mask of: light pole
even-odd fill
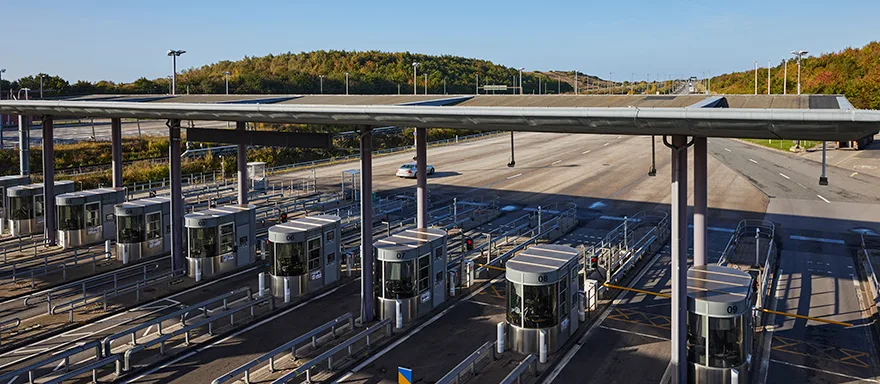
[[[783,95],[787,94],[787,60],[785,57],[782,61],[784,69],[784,73],[783,90]]]
[[[41,73],[39,74],[40,82],[40,99],[43,99],[43,74]]]
[[[801,84],[800,80],[801,74],[801,63],[802,57],[808,53],[809,52],[805,50],[801,50],[799,51],[792,51],[791,53],[797,57],[798,73],[797,90],[797,94],[800,95],[801,93]]]
[[[524,68],[519,68],[519,90],[520,95],[523,95],[523,88],[522,77],[522,73]]]
[[[631,73],[631,94],[634,94],[634,77],[635,73]]]
[[[424,74],[424,94],[427,95],[428,93],[428,73]]]
[[[479,74],[475,74],[476,78],[476,81],[475,94],[479,95]]]
[[[413,85],[413,94],[417,96],[417,69],[420,64],[419,62],[413,62],[412,64],[414,76]]]
[[[609,72],[609,94],[613,94],[613,79],[612,81],[613,76],[613,72]]]
[[[228,95],[229,93],[229,75],[232,73],[228,71],[224,71],[223,73],[225,76],[225,94]]]
[[[758,62],[756,61],[754,62],[755,66],[755,72],[754,93],[756,96],[758,93]]]
[[[574,75],[574,85],[575,95],[578,95],[578,82],[577,78],[578,72],[576,69]]]
[[[444,77],[443,82],[443,91],[444,95],[447,94],[446,85],[446,80]]]
[[[172,67],[173,71],[172,80],[172,87],[171,94],[176,96],[176,58],[185,53],[185,50],[168,50],[167,55],[168,56],[172,57]]]
[[[771,81],[771,77],[770,73],[771,63],[772,62],[768,61],[768,68],[767,73],[768,71],[767,84],[767,94],[770,95],[771,93],[770,83]]]
[[[345,94],[348,95],[349,93],[349,73],[347,72],[345,72]]]
[[[6,69],[0,69],[0,100],[2,100],[2,73],[5,73],[6,71]]]
[[[323,94],[323,81],[324,75],[319,75],[320,90],[320,94]]]

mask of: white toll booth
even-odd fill
[[[116,238],[116,222],[114,212],[114,205],[124,202],[125,198],[125,188],[102,188],[61,194],[56,197],[56,203],[58,226],[58,236],[60,245],[65,248],[69,248],[100,243]]]
[[[253,191],[264,191],[268,189],[268,179],[266,173],[266,162],[248,162],[247,167],[249,186]]]
[[[339,280],[341,249],[340,217],[332,215],[315,215],[272,226],[268,229],[269,251],[271,255],[270,262],[270,274],[272,281],[272,291],[274,295],[287,301],[292,298],[316,291]]]
[[[256,205],[229,205],[191,213],[185,216],[185,226],[187,230],[187,244],[188,276],[192,277],[199,281],[203,278],[208,278],[249,265],[254,262],[256,253],[255,244],[255,231],[256,222],[255,217]]]
[[[505,264],[507,284],[507,308],[506,319],[509,327],[508,340],[512,349],[520,353],[539,355],[543,340],[547,353],[556,352],[579,328],[578,250],[568,246],[545,244],[533,246],[520,253]]]
[[[445,303],[447,291],[445,281],[447,273],[447,260],[446,253],[447,239],[446,232],[440,229],[429,228],[407,230],[374,242],[374,279],[376,283],[377,301],[376,312],[381,319],[396,319],[398,307],[404,322],[409,322]]]
[[[8,176],[4,176],[0,177],[0,234],[5,233],[6,222],[7,218],[6,216],[7,208],[7,190],[12,187],[30,184],[30,176],[28,175],[20,176],[22,175],[12,175]]]
[[[115,205],[115,212],[117,223],[117,259],[126,264],[130,261],[153,257],[170,253],[171,240],[170,209],[170,197],[154,197],[126,202]]]
[[[44,223],[45,207],[43,191],[43,183],[38,183],[34,184],[22,185],[7,189],[7,206],[8,210],[7,214],[10,231],[13,236],[23,236],[34,234],[43,233],[44,229]],[[64,180],[54,182],[54,194],[53,199],[58,195],[74,191],[74,181]]]
[[[747,377],[751,360],[754,330],[752,315],[752,276],[746,272],[733,268],[714,265],[691,267],[687,272],[688,292],[687,342],[688,376],[696,384],[716,383],[725,384],[732,383],[732,375],[735,369],[739,374],[739,382],[743,384],[743,377]]]

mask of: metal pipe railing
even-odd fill
[[[519,365],[505,377],[499,384],[521,384],[521,378],[527,371],[531,371],[533,375],[537,375],[537,360],[536,356],[529,354],[526,358],[522,360]]]
[[[476,366],[479,361],[490,356],[493,360],[497,358],[495,348],[495,341],[488,341],[478,348],[440,379],[435,384],[450,384],[454,383],[459,384],[461,375],[464,371],[470,369],[472,376],[476,376],[477,367]]]

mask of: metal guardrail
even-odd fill
[[[11,318],[0,322],[0,336],[4,332],[17,328],[21,323],[20,318]],[[1,340],[3,338],[1,337],[0,337]]]
[[[483,344],[440,379],[435,384],[445,384],[460,383],[460,376],[465,370],[470,369],[472,375],[475,376],[477,371],[476,366],[478,362],[490,356],[493,360],[497,358],[495,354],[495,341],[490,341]]]
[[[625,221],[609,232],[603,240],[585,250],[585,260],[594,257],[598,258],[601,266],[605,267],[605,282],[612,284],[633,268],[644,254],[650,254],[657,250],[657,240],[666,238],[669,234],[669,221],[667,212],[650,210],[639,212],[631,217],[627,217]],[[635,232],[646,226],[652,227],[645,234],[631,242]]]
[[[113,363],[118,363],[122,357],[121,355],[112,355],[108,357],[94,361],[76,369],[68,372],[60,376],[54,377],[50,380],[46,381],[45,384],[59,384],[77,377],[87,372],[92,371],[92,383],[98,383],[97,370]]]
[[[768,239],[775,239],[775,225],[769,221],[754,219],[747,219],[739,222],[734,232],[724,250],[717,264],[720,266],[725,265],[729,260],[730,255],[734,252],[739,239],[743,237],[747,234],[754,233],[759,229],[761,230],[761,237]]]
[[[9,382],[22,375],[27,374],[29,382],[33,383],[36,378],[34,375],[34,371],[42,367],[59,361],[63,361],[63,369],[69,369],[70,363],[70,357],[84,352],[93,349],[95,350],[95,359],[100,360],[102,356],[101,347],[101,343],[96,340],[90,342],[84,343],[72,348],[59,352],[52,349],[47,350],[33,356],[28,359],[31,363],[23,367],[7,373],[0,376],[0,381],[5,382]],[[0,367],[1,370],[9,365]]]
[[[18,281],[23,277],[31,280],[31,287],[33,290],[36,286],[35,277],[47,275],[51,273],[61,271],[64,275],[63,279],[66,280],[67,276],[67,271],[70,265],[77,265],[81,262],[91,259],[93,272],[96,271],[98,259],[102,257],[106,260],[110,258],[110,253],[105,251],[94,253],[90,255],[83,256],[79,253],[82,249],[87,253],[91,252],[91,247],[73,249],[73,258],[70,257],[69,251],[64,251],[48,255],[37,255],[37,248],[34,248],[35,255],[9,263],[6,266],[0,267],[0,273],[5,273],[0,279],[7,279],[9,280],[0,282],[0,286],[14,283]],[[19,265],[42,261],[42,264],[19,267]],[[8,268],[11,265],[11,270],[1,271]],[[50,262],[50,258],[55,259]]]
[[[866,233],[863,232],[861,235],[861,241],[862,249],[865,255],[866,263],[868,271],[865,273],[869,274],[873,283],[875,301],[880,302],[880,282],[877,277],[876,271],[871,260],[871,256],[868,251],[868,247],[866,239]],[[880,237],[878,237],[876,241],[880,241]]]
[[[371,335],[379,331],[384,331],[386,337],[392,335],[392,329],[391,318],[381,321],[367,328],[361,332],[345,341],[326,351],[320,355],[312,359],[276,380],[271,383],[276,384],[280,384],[285,383],[301,375],[306,375],[306,382],[311,382],[312,369],[323,362],[327,361],[328,370],[333,370],[333,358],[336,354],[345,350],[349,356],[355,353],[353,347],[355,343],[365,339],[365,344],[364,349],[369,349],[371,346]]]
[[[529,354],[526,358],[521,361],[519,365],[500,382],[500,384],[521,384],[521,378],[527,371],[531,370],[532,374],[535,375],[537,374],[537,359],[535,355]]]
[[[237,368],[222,376],[218,377],[212,381],[212,384],[221,384],[232,380],[239,375],[244,375],[244,379],[245,383],[250,383],[250,370],[258,366],[264,362],[268,362],[268,367],[271,372],[275,372],[274,362],[276,356],[289,350],[294,360],[296,359],[296,353],[297,347],[309,341],[312,343],[313,348],[316,348],[318,339],[330,329],[333,338],[336,338],[337,326],[343,326],[347,324],[350,329],[354,330],[354,321],[351,313],[345,314],[293,339]]]

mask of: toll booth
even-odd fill
[[[272,226],[268,229],[269,251],[271,255],[270,273],[272,281],[272,292],[276,297],[289,299],[313,292],[339,280],[341,249],[341,238],[340,217],[332,215],[315,215]]]
[[[377,301],[376,309],[378,318],[395,320],[399,304],[404,323],[415,319],[443,304],[446,299],[445,278],[447,273],[446,254],[446,232],[439,229],[430,228],[407,230],[374,242],[374,279],[376,283]]]
[[[268,189],[268,179],[266,175],[266,162],[248,162],[247,165],[248,179],[251,190],[258,191],[264,191]]]
[[[208,278],[246,266],[254,262],[256,251],[255,247],[256,205],[228,205],[191,213],[185,216],[185,226],[187,230],[187,245],[188,275],[199,281],[203,278]]]
[[[10,231],[13,236],[23,236],[34,234],[43,233],[44,229],[44,211],[45,207],[42,183],[15,186],[7,189],[7,201],[9,210],[7,214]],[[58,195],[74,191],[74,181],[64,180],[54,182],[54,194],[53,199]]]
[[[0,234],[5,233],[5,229],[7,217],[6,218],[7,195],[7,190],[12,187],[30,184],[30,176],[26,175],[22,176],[18,175],[12,175],[8,176],[4,176],[0,177]]]
[[[578,250],[567,246],[546,244],[533,246],[518,254],[506,263],[507,295],[508,296],[506,318],[508,327],[507,337],[513,350],[523,354],[539,354],[542,343],[546,346],[548,353],[556,352],[579,328],[578,289]]]
[[[754,325],[752,317],[752,278],[748,273],[734,268],[710,265],[689,268],[687,275],[688,283],[687,352],[689,371],[688,376],[690,383],[730,383],[733,370],[737,370],[740,384],[747,375],[752,353],[752,340],[754,333]]]
[[[154,197],[126,202],[115,205],[115,210],[117,233],[117,259],[125,263],[134,260],[143,259],[170,253],[171,248],[170,197]]]
[[[125,190],[121,188],[101,188],[97,189],[66,193],[56,196],[56,200],[58,227],[58,236],[60,245],[65,248],[71,248],[84,245],[97,244],[107,240],[116,238],[116,230],[114,210],[115,205],[125,201]]]

